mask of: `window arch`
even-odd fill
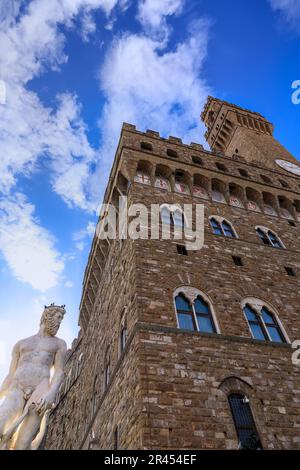
[[[210,218],[210,224],[213,231],[215,235],[221,235],[230,238],[237,238],[237,236],[230,222],[217,216],[214,216]]]
[[[226,204],[226,200],[225,196],[227,188],[225,183],[219,180],[215,179],[213,179],[211,183],[211,188],[212,200],[215,202]]]
[[[179,289],[174,298],[178,328],[185,330],[196,331],[203,333],[218,333],[217,325],[212,308],[210,304],[203,294],[196,290],[188,287],[188,288]]]
[[[190,177],[188,173],[184,171],[178,169],[175,173],[175,192],[183,194],[190,194]]]
[[[209,186],[210,186],[208,178],[204,176],[199,174],[195,174],[193,180],[193,195],[204,199],[209,199]]]
[[[249,328],[254,339],[279,343],[288,343],[288,338],[279,320],[273,311],[261,301],[254,299],[250,299],[245,301],[244,300],[243,308],[244,314],[248,324]]]
[[[230,184],[229,185],[229,201],[230,205],[241,208],[244,208],[244,189],[241,187],[233,183],[232,183]]]
[[[272,231],[264,227],[256,227],[256,231],[260,239],[263,243],[264,245],[271,246],[275,248],[279,248],[283,250],[284,246],[279,237]]]
[[[272,216],[278,216],[278,203],[274,195],[270,193],[264,192],[263,192],[262,196],[263,200],[264,210],[265,214]]]
[[[163,165],[157,165],[155,171],[155,187],[161,189],[169,191],[171,191],[170,180],[171,174],[171,170],[167,167]]]
[[[151,175],[152,164],[149,162],[142,160],[138,162],[136,173],[134,179],[135,182],[147,185],[151,185],[151,179],[150,175]]]
[[[161,220],[163,224],[179,227],[183,228],[183,227],[187,226],[187,223],[184,214],[180,208],[176,206],[162,205],[160,209],[161,216]]]
[[[232,416],[237,434],[239,442],[238,449],[251,450],[262,450],[262,446],[259,435],[257,431],[252,412],[250,404],[250,401],[246,395],[236,393],[232,393],[228,396],[228,400]]]

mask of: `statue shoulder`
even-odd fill
[[[33,342],[35,338],[35,335],[19,340],[14,346],[15,351],[16,350],[20,350],[22,347],[27,345]]]
[[[63,339],[59,338],[55,338],[57,339],[58,349],[65,352],[67,351],[67,346],[66,342]]]

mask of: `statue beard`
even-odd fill
[[[44,329],[47,334],[51,336],[55,336],[60,326],[60,322],[53,318],[49,318],[45,321],[44,328]]]

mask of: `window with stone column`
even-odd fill
[[[217,216],[211,216],[209,219],[212,230],[215,235],[219,235],[224,236],[230,238],[238,238],[236,233],[231,223],[227,220],[221,217]]]
[[[174,294],[174,302],[178,328],[185,330],[196,331],[203,333],[219,333],[219,329],[215,314],[211,303],[206,295],[196,289],[189,287],[183,287],[176,290]]]
[[[280,343],[288,343],[289,341],[287,334],[284,329],[282,324],[279,319],[278,315],[276,315],[274,309],[267,305],[262,300],[250,298],[243,301],[243,311],[249,327],[252,337],[259,340]]]
[[[257,226],[256,229],[257,234],[264,245],[270,246],[281,249],[285,248],[284,245],[277,234],[271,230],[265,227],[259,226]]]

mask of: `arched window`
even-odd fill
[[[175,299],[176,310],[179,328],[181,329],[201,332],[206,333],[216,333],[217,331],[209,304],[199,295],[192,304],[183,294],[178,294]]]
[[[222,230],[221,225],[216,219],[212,218],[211,217],[210,222],[211,226],[213,230],[214,234],[219,235],[223,235],[223,231]]]
[[[234,393],[229,395],[228,398],[229,403],[238,438],[239,442],[238,449],[253,450],[262,450],[262,445],[256,427],[252,413],[249,400],[245,395],[238,394]]]
[[[183,213],[179,210],[176,210],[172,212],[173,223],[175,226],[184,227],[184,217]]]
[[[151,183],[149,175],[143,172],[139,171],[138,171],[135,176],[134,181],[143,184],[150,185]]]
[[[259,227],[256,230],[258,235],[261,240],[265,245],[272,246],[276,248],[283,248],[283,246],[280,240],[275,233],[274,233],[270,230]]]
[[[177,314],[179,328],[187,330],[195,331],[197,330],[195,321],[194,314],[192,307],[188,300],[181,294],[175,298]]]
[[[253,338],[261,340],[282,343],[286,343],[285,337],[282,331],[274,314],[272,313],[264,306],[258,310],[255,309],[247,303],[244,308],[244,312],[250,328]]]
[[[135,182],[147,185],[151,185],[151,179],[150,177],[152,169],[152,165],[151,163],[147,161],[142,160],[138,162],[136,173],[134,180]]]
[[[211,182],[211,190],[212,200],[215,202],[222,203],[226,204],[225,193],[226,195],[226,184],[223,182],[219,180],[213,179]]]
[[[235,235],[232,228],[230,224],[225,221],[223,221],[221,225],[225,236],[228,237],[235,238]]]
[[[161,210],[161,217],[162,223],[168,225],[172,224],[172,215],[171,217],[172,212],[171,211],[168,207],[164,206]]]
[[[183,194],[190,194],[189,185],[189,177],[188,173],[180,170],[177,170],[175,173],[175,192]]]
[[[168,179],[162,176],[156,176],[155,181],[155,187],[161,189],[165,190],[170,191],[170,184]]]
[[[194,303],[194,308],[197,320],[198,327],[199,331],[209,333],[216,333],[216,329],[214,323],[210,308],[207,302],[206,302],[199,296],[198,296]]]
[[[164,205],[161,209],[161,219],[163,224],[175,226],[180,227],[184,227],[186,224],[185,218],[183,212],[178,208],[170,208]]]
[[[221,221],[219,221],[215,218],[213,216],[210,220],[210,223],[213,230],[214,234],[218,235],[222,235],[231,238],[237,238],[235,233],[230,223],[225,220]]]

